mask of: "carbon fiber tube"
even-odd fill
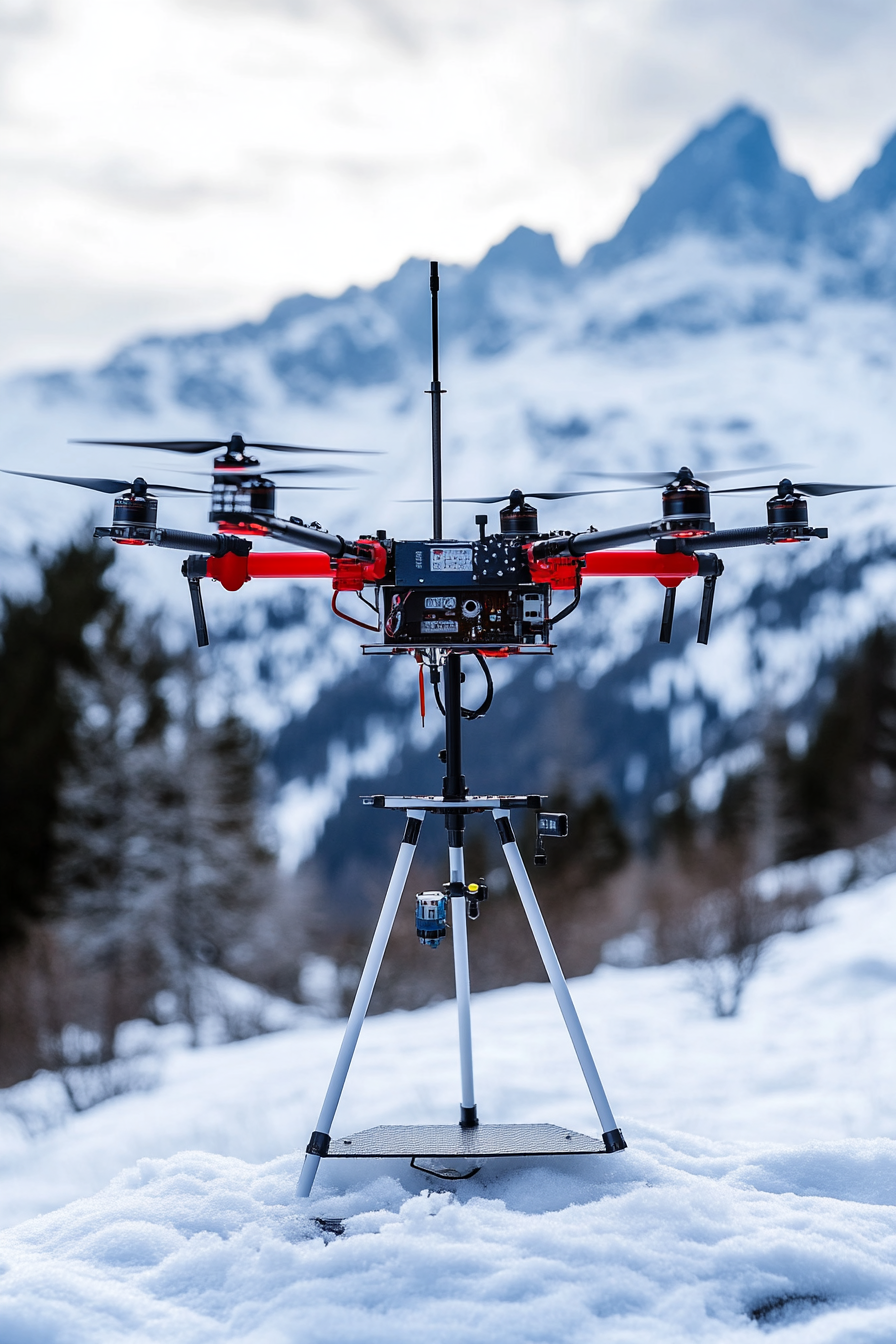
[[[369,558],[369,552],[353,543],[345,541],[341,536],[299,524],[261,515],[253,516],[253,521],[262,524],[271,534],[279,539],[307,549],[318,551],[337,559],[345,555],[364,559]]]
[[[712,550],[741,547],[772,543],[776,539],[773,531],[767,525],[752,528],[732,529],[708,535],[704,537],[682,538],[662,538],[657,541],[657,554],[683,553],[689,554],[702,550]]]
[[[535,543],[532,549],[533,559],[538,560],[567,555],[579,557],[589,553],[649,540],[656,535],[655,524],[649,523],[602,531],[588,531],[569,537],[553,538]]]
[[[251,542],[244,538],[221,533],[217,534],[202,534],[169,529],[156,529],[158,537],[153,543],[163,548],[196,552],[218,557],[230,552],[247,556],[251,548]]]

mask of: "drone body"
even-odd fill
[[[255,459],[230,452],[215,460],[212,490],[148,484],[141,476],[131,483],[94,478],[41,477],[107,492],[129,486],[114,502],[112,526],[96,528],[96,535],[124,544],[197,551],[183,567],[192,586],[208,576],[233,592],[254,577],[331,577],[334,593],[374,588],[379,619],[376,628],[383,631],[383,650],[451,649],[485,653],[551,652],[550,631],[577,604],[582,578],[593,576],[653,575],[670,591],[685,578],[700,574],[713,586],[723,567],[718,557],[699,553],[747,545],[788,543],[827,536],[827,529],[810,527],[804,491],[821,494],[874,487],[811,484],[796,486],[784,477],[767,503],[766,526],[716,532],[710,511],[710,487],[684,466],[665,483],[660,520],[604,531],[541,533],[532,499],[612,492],[570,491],[527,496],[519,489],[504,497],[463,501],[490,503],[508,501],[500,513],[500,533],[486,535],[487,516],[477,514],[478,539],[392,539],[382,531],[350,541],[295,516],[285,521],[273,513],[275,482],[258,472]],[[215,535],[188,533],[158,528],[158,500],[155,494],[211,494],[210,520],[219,524]],[[252,541],[266,536],[283,540],[311,554],[253,552]],[[575,590],[575,601],[558,614],[550,615],[553,591]],[[622,552],[622,546],[653,540],[655,552]],[[669,638],[671,609],[667,600],[661,638]],[[334,470],[323,467],[290,469],[282,474]],[[699,638],[706,643],[709,616],[707,612]],[[177,446],[176,451],[199,451],[193,446]]]

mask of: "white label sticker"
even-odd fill
[[[431,548],[430,553],[430,567],[432,572],[444,572],[473,571],[472,547],[446,547],[444,548]]]
[[[458,622],[449,620],[437,620],[433,619],[421,621],[421,634],[458,633]]]

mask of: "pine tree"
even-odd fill
[[[880,627],[872,631],[840,669],[832,699],[822,715],[804,758],[793,765],[793,802],[801,823],[801,834],[793,849],[793,857],[822,852],[840,845],[852,845],[888,829],[896,818],[896,631]]]
[[[55,829],[59,814],[59,794],[63,773],[74,757],[77,709],[69,691],[71,673],[88,674],[95,663],[85,632],[108,608],[113,596],[103,580],[113,557],[92,544],[75,541],[41,563],[41,589],[36,601],[3,597],[0,621],[0,815],[3,819],[0,846],[0,948],[24,939],[31,924],[50,913],[50,878],[56,854]]]
[[[203,726],[196,713],[199,683],[190,658],[167,653],[154,620],[133,631],[119,602],[114,603],[102,625],[102,645],[94,674],[80,678],[74,691],[80,706],[76,756],[64,776],[57,839],[60,852],[54,875],[60,908],[66,915],[68,935],[80,956],[105,973],[107,1009],[98,1026],[108,1043],[121,1017],[144,1013],[155,990],[174,992],[178,1016],[195,1023],[197,968],[227,960],[229,950],[246,935],[247,922],[264,899],[272,858],[259,840],[257,784],[259,745],[251,731],[233,714],[218,723]]]
[[[20,1079],[41,1063],[55,1063],[53,1041],[62,1042],[67,1024],[76,1023],[98,1039],[98,1059],[108,1058],[119,1022],[151,1013],[159,989],[173,991],[178,1016],[193,1022],[197,980],[212,961],[227,964],[232,949],[252,935],[250,926],[270,888],[271,858],[259,840],[258,770],[259,743],[235,715],[204,724],[197,713],[201,688],[193,657],[167,648],[157,618],[136,617],[104,579],[115,555],[90,543],[72,543],[41,564],[41,591],[34,602],[6,599],[2,613],[0,661],[0,733],[3,822],[0,854],[0,1085]]]

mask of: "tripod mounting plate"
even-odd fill
[[[409,1158],[546,1156],[564,1154],[605,1154],[608,1150],[603,1140],[549,1123],[525,1124],[481,1124],[465,1129],[458,1125],[383,1125],[331,1141],[327,1156],[343,1158],[405,1157]]]
[[[526,809],[540,811],[548,795],[499,796],[493,795],[468,795],[462,800],[447,800],[437,795],[388,795],[379,794],[361,796],[362,806],[406,811],[414,810],[438,813],[453,812],[476,813],[495,810]]]

